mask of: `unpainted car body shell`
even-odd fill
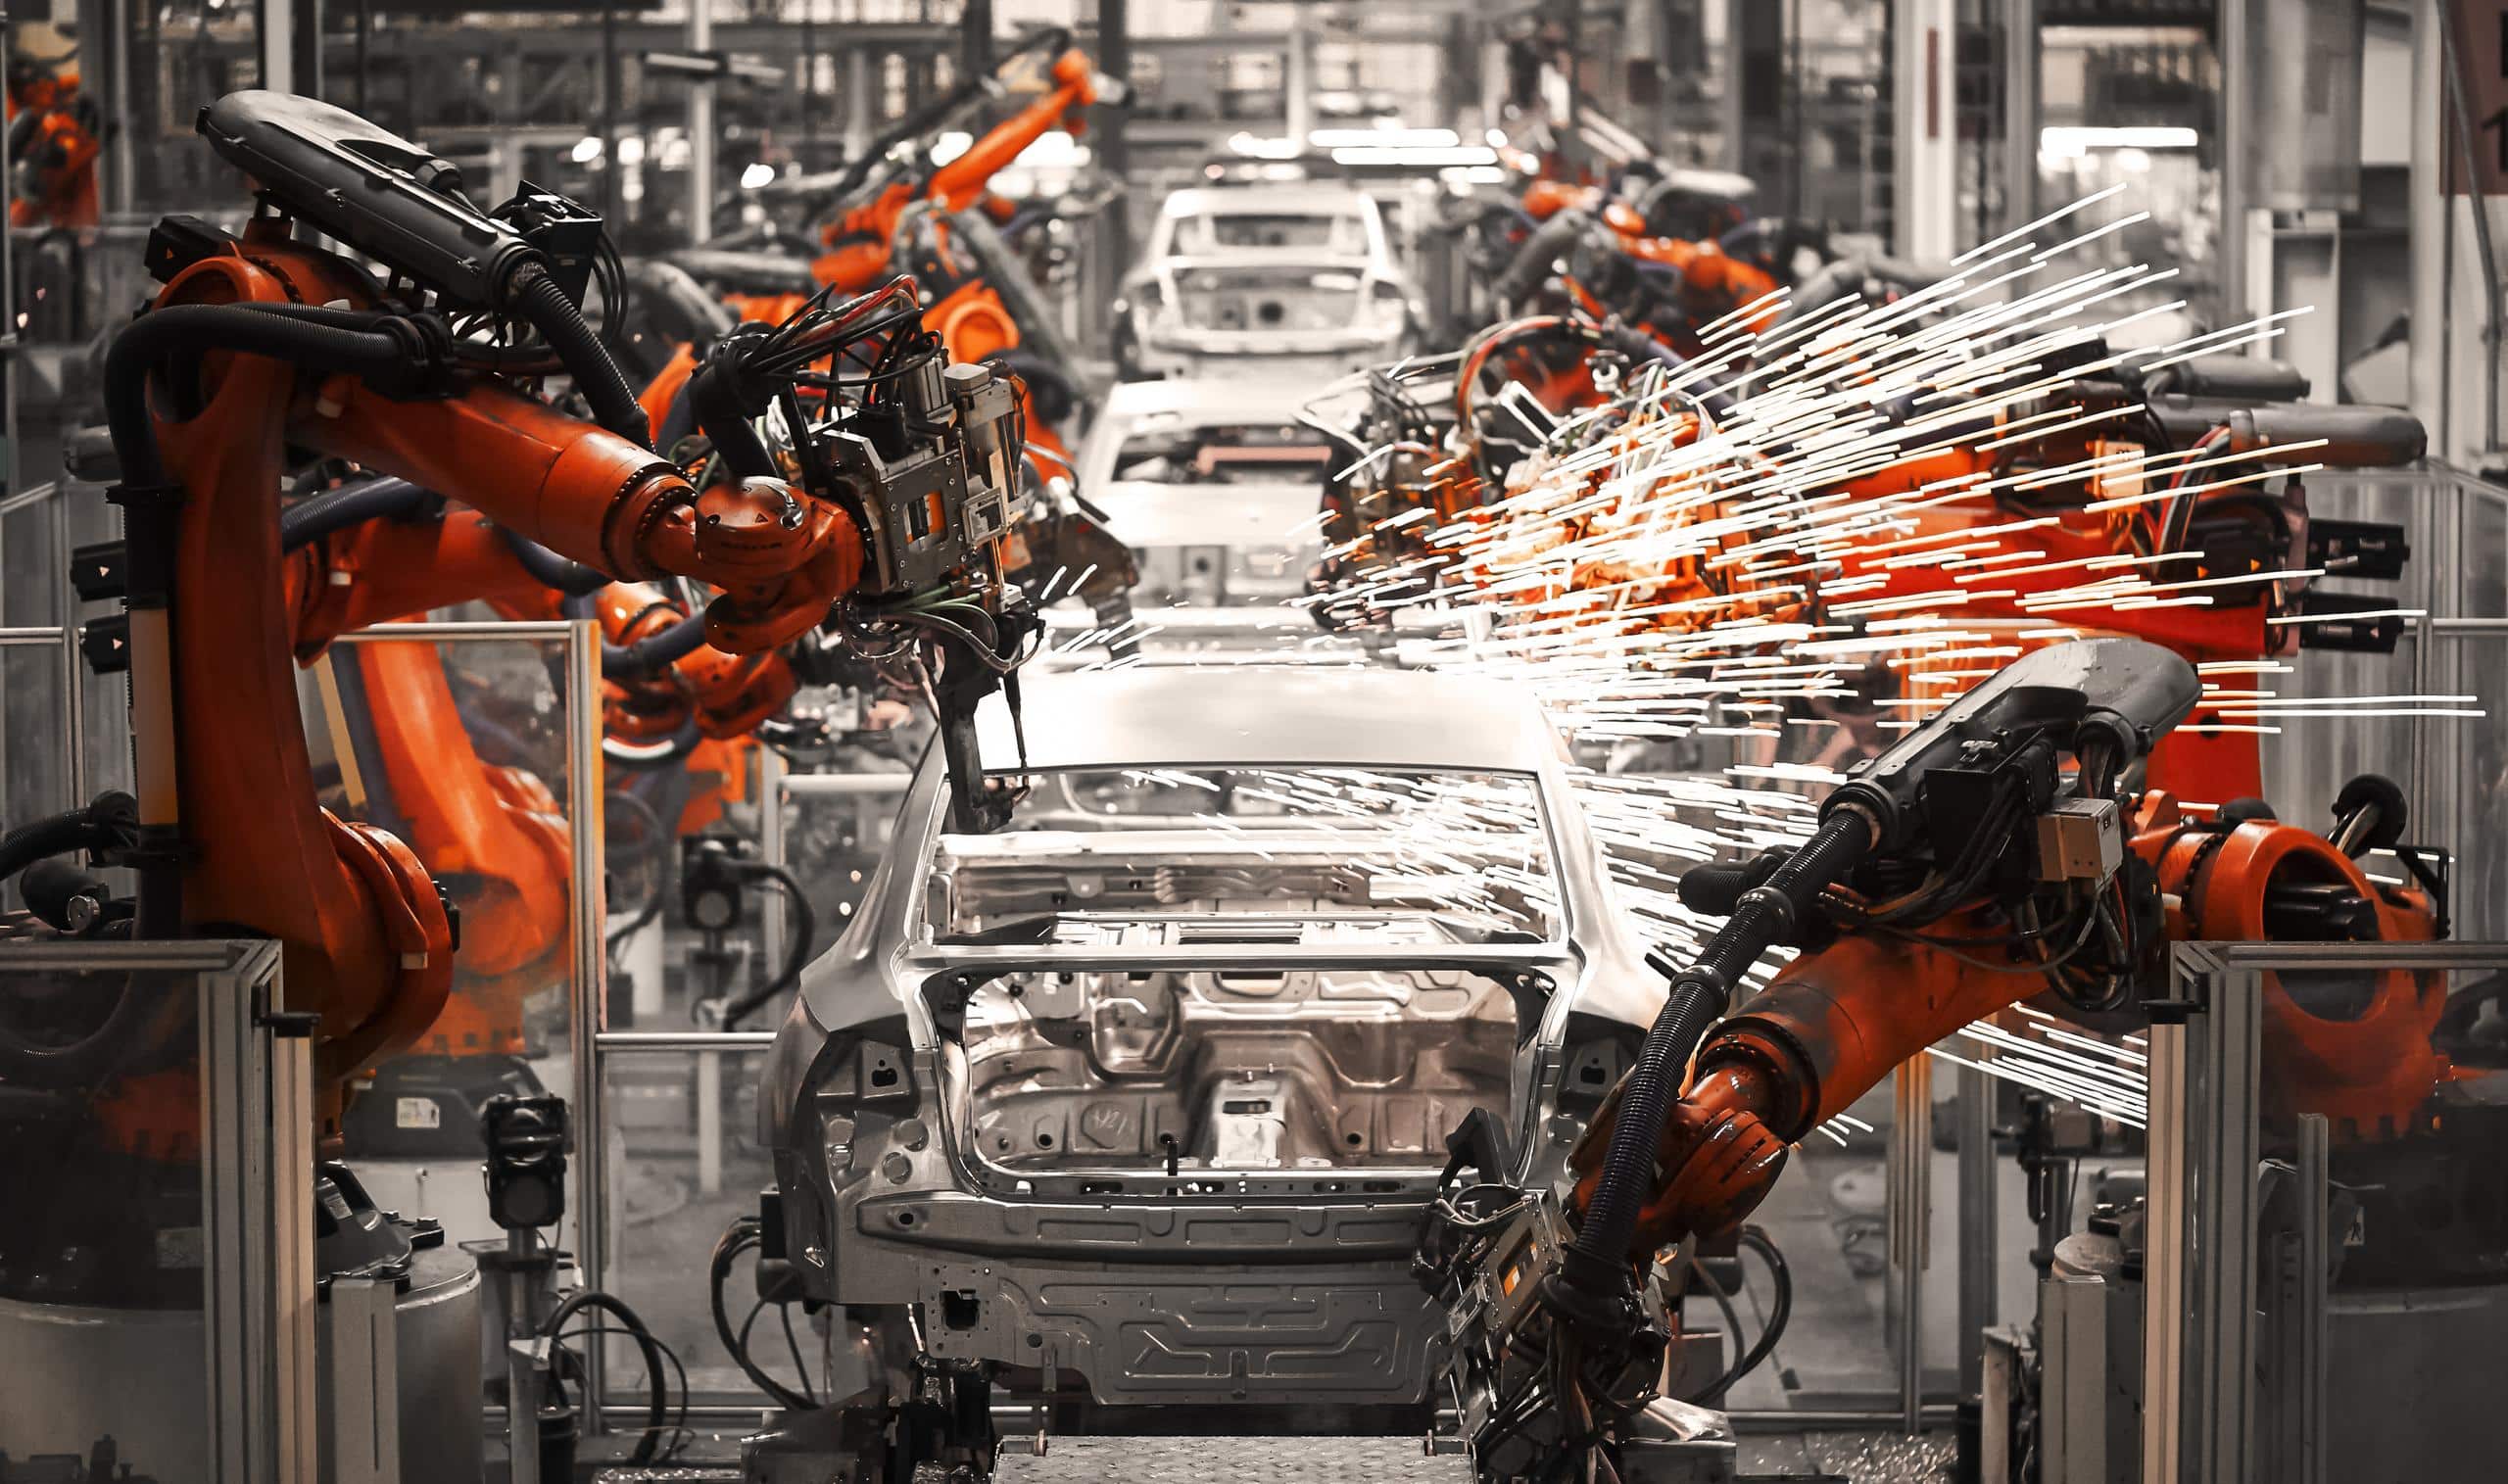
[[[1035,1165],[1009,1170],[975,1156],[965,1124],[963,1013],[972,986],[1041,962],[1080,973],[1394,967],[1480,976],[1508,987],[1517,1025],[1507,1108],[1495,1109],[1513,1178],[1556,1179],[1567,1146],[1624,1066],[1662,994],[1613,903],[1600,856],[1571,796],[1564,754],[1536,706],[1506,687],[1449,675],[1242,667],[1101,672],[1032,683],[1027,727],[1031,769],[1316,765],[1521,774],[1537,789],[1563,893],[1558,940],[1336,947],[1221,943],[1059,947],[929,941],[915,895],[938,842],[943,789],[937,758],[927,758],[903,803],[892,848],[843,938],[807,970],[761,1078],[760,1134],[773,1150],[792,1260],[812,1297],[901,1319],[911,1311],[923,1348],[940,1362],[984,1363],[1003,1385],[1055,1373],[1105,1405],[1412,1404],[1423,1403],[1444,1322],[1407,1269],[1441,1150],[1416,1168],[1147,1171],[1064,1176]],[[989,769],[1007,742],[996,727],[985,741]]]

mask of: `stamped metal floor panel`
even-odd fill
[[[1022,1442],[1012,1442],[997,1459],[994,1478],[998,1484],[1346,1484],[1350,1481],[1393,1484],[1472,1484],[1471,1466],[1462,1455],[1426,1455],[1420,1437],[1120,1437],[1055,1436],[1042,1457],[1030,1454]]]

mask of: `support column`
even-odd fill
[[[265,90],[280,92],[299,92],[297,66],[299,55],[296,34],[299,25],[318,18],[317,0],[256,0],[255,32],[260,84]]]
[[[620,130],[622,72],[618,33],[616,0],[603,0],[601,32],[602,66],[600,128],[602,139],[602,206],[606,228],[614,234],[624,226],[623,167],[620,158]]]
[[[1726,140],[1725,151],[1731,169],[1760,183],[1759,210],[1771,215],[1794,195],[1790,183],[1778,190],[1780,173],[1786,173],[1791,140],[1786,105],[1789,83],[1786,65],[1786,7],[1768,0],[1736,5],[1728,17],[1726,91],[1726,111],[1736,129]]]
[[[2252,59],[2248,0],[2217,0],[2216,33],[2221,65],[2219,130],[2220,151],[2221,217],[2217,243],[2219,288],[2216,321],[2223,324],[2235,322],[2249,313],[2247,295],[2249,246],[2247,216],[2251,191],[2250,117],[2242,103],[2252,93]]]
[[[877,133],[875,86],[871,53],[859,43],[847,44],[844,52],[844,126],[843,147],[847,162],[857,159],[870,148]]]
[[[132,0],[81,0],[76,14],[82,40],[82,89],[96,99],[106,121],[99,174],[102,209],[110,217],[135,213],[138,194],[135,178],[133,51],[139,20]]]
[[[2013,0],[2001,8],[2003,46],[2004,134],[2003,228],[2010,231],[2036,219],[2040,214],[2038,149],[2042,124],[2040,42],[2037,0]]]
[[[991,0],[962,0],[959,81],[989,75],[993,68],[994,6]]]
[[[2411,405],[2429,418],[2432,453],[2453,461],[2460,458],[2451,408],[2451,338],[2458,332],[2448,313],[2448,259],[2456,217],[2453,198],[2446,193],[2447,152],[2441,132],[2441,50],[2437,27],[2445,23],[2439,0],[2417,0],[2412,9],[2413,39],[2409,172],[2412,283],[2409,388]]]
[[[692,246],[702,246],[710,240],[713,206],[716,196],[717,128],[716,118],[717,81],[710,77],[694,79],[690,86],[688,120],[691,149],[689,174],[690,215],[689,237]],[[713,47],[713,0],[689,0],[688,44],[693,54],[709,54]]]
[[[1899,256],[1919,262],[1943,262],[1957,252],[1956,141],[1953,118],[1956,7],[1953,0],[1896,0],[1892,66],[1893,144],[1895,161],[1894,250]]]
[[[1124,101],[1093,108],[1090,129],[1098,162],[1107,179],[1118,187],[1113,201],[1100,214],[1097,240],[1097,304],[1111,304],[1131,263],[1129,151],[1124,127],[1129,117],[1132,50],[1129,24],[1129,0],[1095,0],[1099,69],[1127,92]]]
[[[1298,6],[1293,13],[1283,63],[1283,89],[1286,137],[1302,146],[1315,124],[1313,72],[1314,63],[1314,31],[1308,8]]]

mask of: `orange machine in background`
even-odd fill
[[[96,165],[102,150],[101,121],[93,100],[81,92],[79,77],[67,56],[51,60],[22,55],[12,58],[7,79],[8,158],[11,174],[10,226],[27,228],[83,228],[95,226],[100,218]]]
[[[984,87],[971,88],[958,107],[941,110],[925,122],[922,152],[911,163],[893,153],[914,136],[893,136],[848,170],[831,190],[836,209],[816,233],[823,250],[807,263],[810,280],[840,295],[860,294],[902,271],[916,274],[926,294],[925,319],[956,360],[973,362],[1008,356],[1021,374],[1031,441],[1055,464],[1067,467],[1069,453],[1055,429],[1071,412],[1069,386],[1046,389],[1026,384],[1040,376],[1068,377],[1064,353],[1050,344],[1049,327],[991,219],[1000,204],[986,195],[989,182],[1045,134],[1060,129],[1077,135],[1085,129],[1086,110],[1112,95],[1114,87],[1078,49],[1051,50],[1068,32],[1048,32],[1006,59],[1048,53],[1044,91],[972,140],[963,153],[937,165],[930,162],[930,144],[942,126],[989,95]],[[779,323],[810,301],[806,293],[744,289],[735,270],[715,281],[742,321]],[[664,410],[696,363],[683,355],[664,367],[645,393],[646,406],[659,427]],[[721,256],[696,252],[681,260],[702,278]]]

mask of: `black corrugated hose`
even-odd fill
[[[497,531],[516,556],[518,561],[535,580],[570,598],[580,598],[599,592],[613,581],[609,575],[588,564],[573,560],[531,540],[509,527],[499,526]]]
[[[1841,878],[1871,845],[1871,825],[1858,810],[1834,810],[1806,844],[1776,869],[1762,886],[1745,893],[1737,910],[1677,976],[1624,1084],[1600,1176],[1571,1245],[1587,1281],[1607,1272],[1622,1287],[1628,1270],[1628,1245],[1649,1190],[1660,1132],[1682,1074],[1705,1033],[1725,1009],[1732,987],[1769,945],[1784,939],[1822,888]]]
[[[293,551],[334,533],[379,518],[398,518],[416,512],[431,496],[427,490],[395,476],[377,476],[315,494],[282,511],[280,523],[282,551]]]
[[[650,421],[618,365],[571,300],[541,264],[532,262],[516,271],[506,289],[506,301],[510,308],[537,330],[563,365],[593,409],[595,420],[605,429],[649,449],[651,445]]]

